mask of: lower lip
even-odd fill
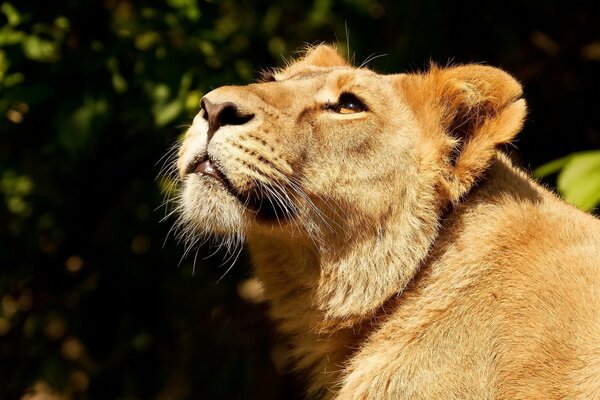
[[[210,160],[206,160],[198,165],[193,172],[198,173],[204,175],[210,176],[218,180],[223,183],[224,183],[223,176],[220,172],[213,164]]]

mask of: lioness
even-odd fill
[[[600,399],[600,221],[563,202],[518,169],[496,147],[515,138],[527,113],[521,85],[507,73],[492,67],[472,65],[430,69],[427,73],[382,75],[365,68],[353,68],[331,47],[322,45],[309,50],[303,58],[259,82],[245,86],[224,86],[207,94],[181,146],[177,165],[182,181],[181,222],[189,234],[219,236],[228,244],[246,242],[258,280],[263,284],[272,317],[290,341],[295,365],[309,374],[308,395],[317,399]]]

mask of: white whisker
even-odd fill
[[[387,56],[389,54],[380,54],[372,53],[372,54],[368,56],[358,68],[359,69],[364,67],[374,60],[381,57]]]

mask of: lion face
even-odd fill
[[[349,227],[365,218],[376,220],[389,213],[388,206],[380,208],[379,204],[401,204],[406,201],[406,184],[417,180],[417,156],[414,151],[420,135],[414,116],[399,92],[397,84],[401,76],[384,76],[365,69],[350,68],[342,59],[335,59],[338,65],[322,66],[315,62],[304,61],[273,75],[270,81],[240,87],[228,86],[219,88],[206,95],[181,148],[178,168],[184,183],[183,204],[186,220],[206,232],[226,234],[276,230],[302,236]]]
[[[495,68],[480,66],[463,66],[445,69],[433,68],[425,74],[380,75],[367,69],[350,67],[330,46],[319,46],[309,51],[303,59],[271,75],[266,81],[243,86],[225,86],[212,91],[202,99],[201,108],[181,146],[177,165],[183,184],[181,207],[183,222],[194,230],[208,234],[245,236],[259,234],[293,236],[299,243],[303,237],[314,244],[325,242],[338,249],[349,243],[378,238],[390,230],[399,231],[406,248],[421,248],[420,253],[427,253],[419,232],[432,237],[438,215],[446,203],[456,202],[473,184],[492,159],[496,145],[510,140],[520,128],[525,111],[520,85],[509,75]]]

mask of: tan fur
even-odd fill
[[[183,182],[181,222],[191,237],[216,236],[231,246],[247,243],[257,278],[262,282],[273,318],[291,343],[295,366],[308,374],[307,392],[319,399],[600,399],[600,222],[568,205],[531,180],[495,148],[511,141],[521,128],[526,112],[520,84],[497,68],[473,65],[431,69],[423,74],[382,75],[349,66],[332,47],[320,46],[309,50],[305,57],[274,74],[275,81],[215,89],[204,97],[212,104],[234,103],[240,116],[253,115],[248,122],[223,124],[207,144],[207,123],[201,111],[182,144],[178,165]],[[208,157],[228,180],[231,191],[213,177],[186,171],[190,164]],[[352,93],[364,101],[368,111],[342,114],[331,109],[342,93]],[[258,195],[265,202],[282,202],[277,218],[265,219],[248,203]]]

